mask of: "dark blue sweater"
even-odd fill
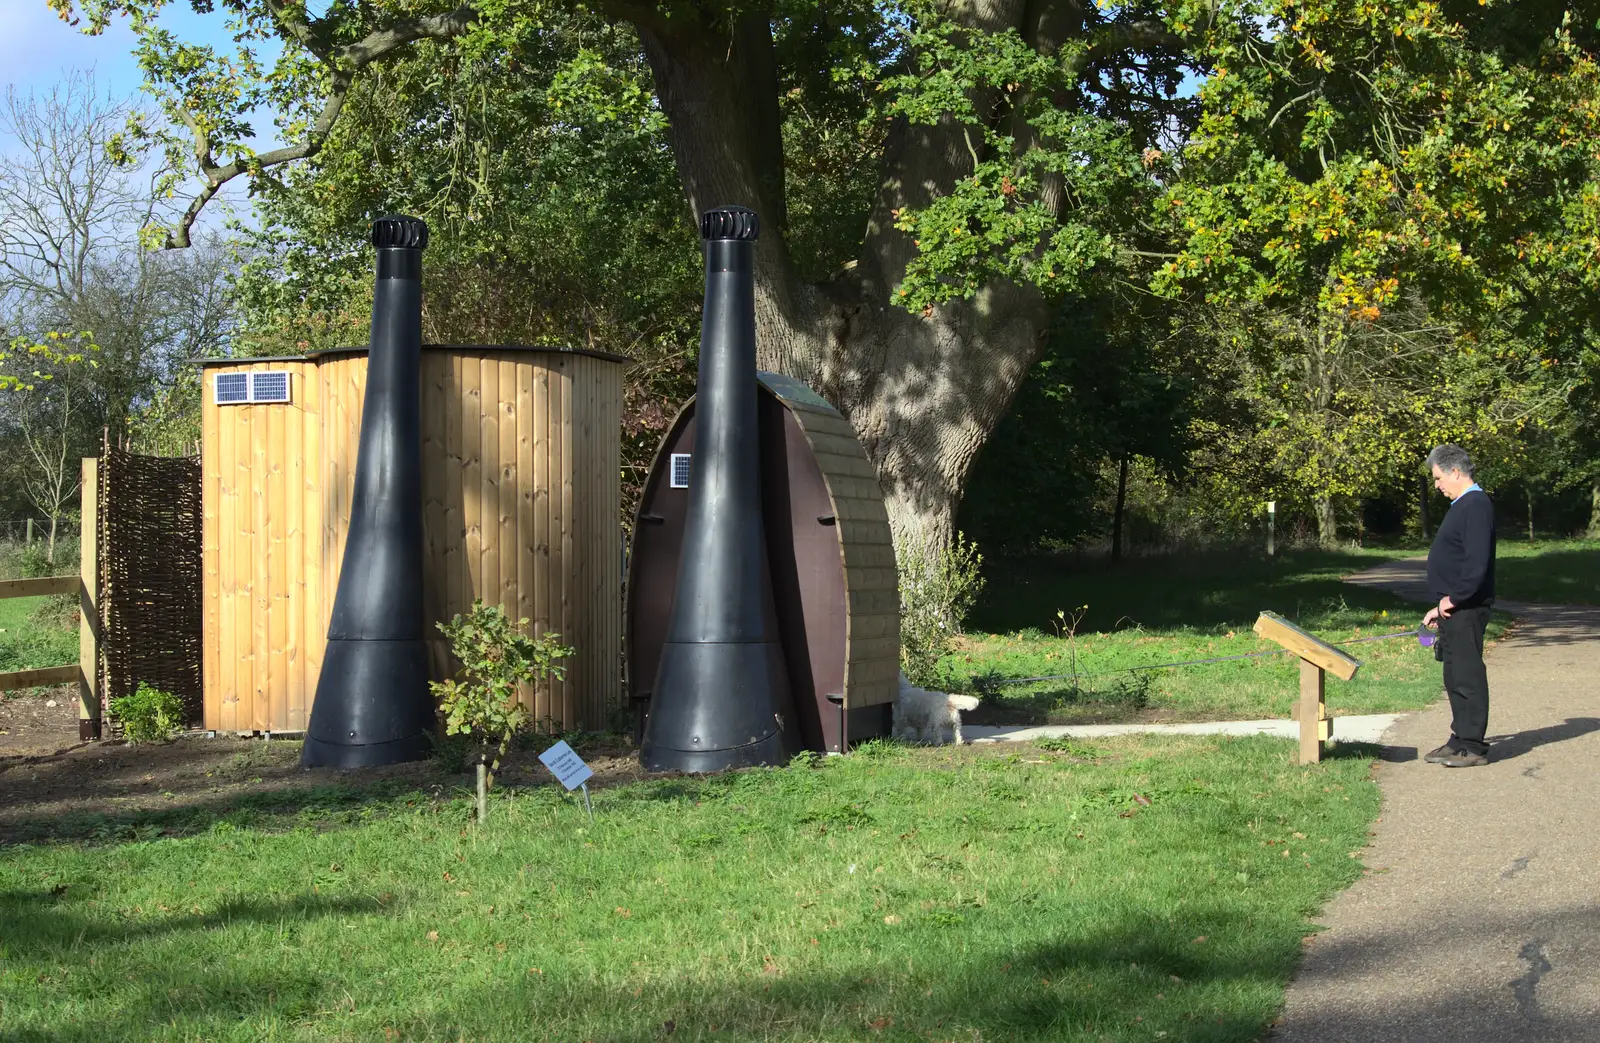
[[[1487,604],[1493,601],[1496,539],[1494,510],[1490,497],[1479,488],[1467,492],[1454,502],[1443,519],[1429,552],[1427,565],[1428,581],[1435,599],[1448,595],[1457,607],[1471,607]]]

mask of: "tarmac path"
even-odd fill
[[[1600,608],[1499,603],[1518,617],[1508,635],[1489,650],[1491,763],[1480,768],[1450,769],[1419,759],[1450,736],[1448,702],[1399,719],[1383,737],[1387,752],[1376,770],[1385,802],[1363,861],[1373,871],[1332,901],[1319,919],[1327,928],[1308,943],[1282,1019],[1268,1038],[1279,1043],[1591,1043],[1600,1043]],[[1391,562],[1348,579],[1427,601],[1422,561]]]

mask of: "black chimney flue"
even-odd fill
[[[758,215],[743,207],[720,207],[702,215],[706,281],[697,387],[694,454],[690,470],[685,534],[670,619],[640,752],[641,765],[651,771],[707,772],[737,767],[783,764],[796,748],[788,675],[779,636],[765,545],[759,472],[753,267]]]
[[[424,758],[431,751],[435,719],[424,630],[420,434],[421,260],[428,229],[420,219],[395,215],[375,221],[376,277],[368,367],[350,521],[322,667],[301,757],[301,766],[360,767],[385,765]]]

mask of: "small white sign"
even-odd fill
[[[1268,513],[1275,513],[1276,506],[1275,501],[1268,501],[1266,505]]]
[[[582,785],[593,775],[593,771],[583,760],[563,739],[540,755],[539,759],[569,791]]]

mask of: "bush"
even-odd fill
[[[477,763],[488,765],[488,785],[514,734],[531,720],[530,710],[518,700],[518,688],[525,683],[537,684],[549,677],[564,677],[564,668],[557,661],[573,654],[574,649],[559,643],[559,634],[552,632],[535,641],[517,630],[529,623],[525,617],[513,625],[500,606],[487,607],[478,599],[465,617],[458,613],[450,622],[436,624],[451,641],[455,657],[463,664],[462,679],[429,683],[445,716],[447,736],[468,735],[477,738]],[[498,749],[490,763],[490,743],[498,740]]]
[[[134,694],[111,700],[109,707],[111,714],[122,723],[125,739],[130,743],[169,741],[182,731],[185,725],[185,708],[178,696],[141,682]]]
[[[48,631],[77,633],[80,615],[80,599],[77,593],[50,595],[44,598],[29,619],[34,625]]]
[[[33,543],[15,542],[6,550],[4,571],[15,578],[35,578],[71,574],[75,574],[78,570],[80,548],[78,536],[58,535],[55,547],[54,564],[49,560],[47,540],[38,536]]]
[[[919,547],[904,548],[899,555],[901,668],[911,683],[925,687],[936,685],[939,660],[952,650],[952,642],[983,588],[984,581],[980,571],[983,559],[975,543],[967,543],[959,531],[953,543],[934,556]]]

